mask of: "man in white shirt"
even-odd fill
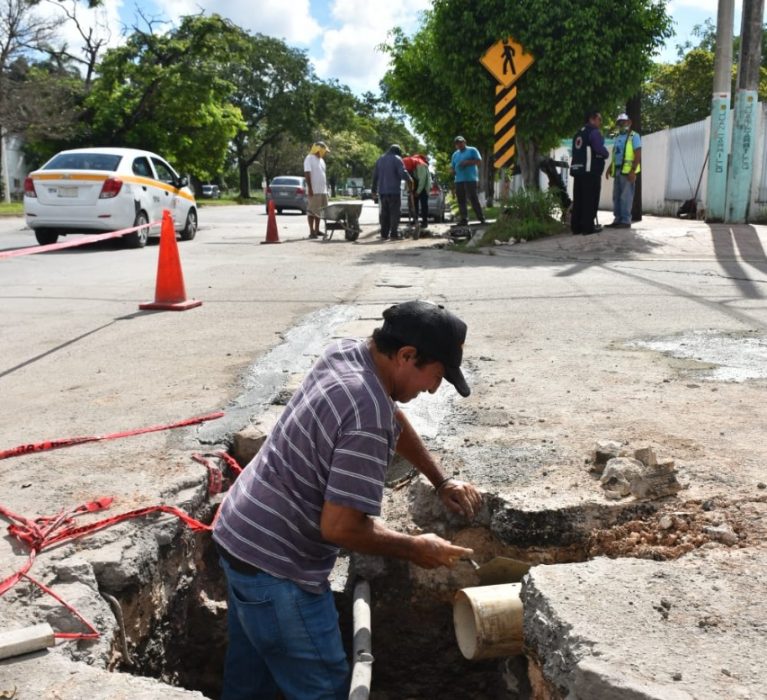
[[[310,233],[309,238],[315,239],[320,237],[320,225],[322,209],[328,204],[328,195],[326,173],[326,165],[323,157],[330,150],[323,141],[316,141],[304,161],[304,173],[308,186],[308,220]]]

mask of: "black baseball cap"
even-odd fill
[[[441,362],[445,368],[445,379],[454,385],[459,394],[465,397],[469,396],[470,389],[460,368],[462,360],[462,352],[468,327],[463,321],[440,305],[425,301],[417,300],[397,304],[386,309],[383,314],[384,322],[382,331],[404,343],[413,346],[422,353]]]

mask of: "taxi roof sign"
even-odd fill
[[[480,61],[503,87],[509,87],[531,66],[535,59],[532,54],[526,53],[523,47],[511,37],[495,42],[481,57]]]

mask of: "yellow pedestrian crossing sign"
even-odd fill
[[[493,166],[498,169],[509,166],[516,153],[517,88],[513,86],[517,79],[534,63],[534,57],[525,51],[523,47],[510,36],[493,45],[481,56],[480,61],[499,83],[496,88]]]
[[[530,54],[525,52],[524,48],[511,37],[509,37],[494,44],[481,56],[480,61],[502,86],[509,87],[533,64],[535,58]]]

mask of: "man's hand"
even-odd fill
[[[472,519],[477,514],[482,503],[482,498],[480,493],[473,485],[466,482],[454,479],[450,479],[440,487],[438,493],[442,501],[447,508],[455,513],[463,515],[468,519]]]
[[[630,171],[626,176],[629,181],[630,182],[634,183],[636,180],[636,172]]]
[[[457,546],[433,533],[428,533],[414,537],[414,550],[410,559],[417,565],[429,569],[445,566],[452,567],[458,560],[468,558],[473,555],[473,550]]]
[[[605,179],[608,180],[610,179],[610,169],[608,168],[605,173]]]
[[[435,568],[441,566],[453,566],[459,559],[469,557],[473,554],[472,550],[457,546],[434,534],[411,535],[396,531],[388,527],[379,519],[347,506],[342,506],[325,500],[322,511],[320,523],[320,531],[324,539],[338,546],[363,553],[397,557],[408,560],[424,568]]]

